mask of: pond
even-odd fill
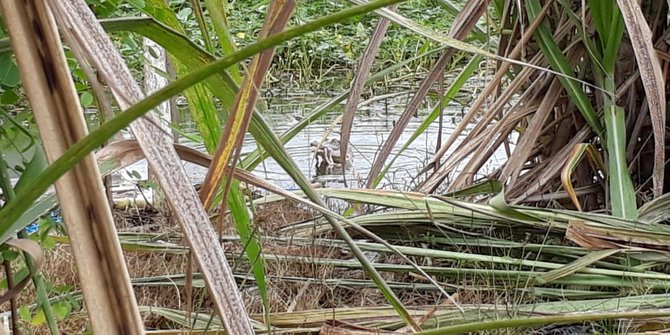
[[[321,141],[331,128],[333,128],[327,139],[339,139],[339,124],[333,126],[344,107],[344,102],[320,119],[307,127],[284,146],[302,171],[310,180],[327,187],[363,187],[369,170],[382,145],[387,138],[411,97],[409,93],[390,95],[384,99],[361,103],[355,117],[351,136],[352,164],[343,173],[341,166],[325,171],[317,168],[314,150],[310,145],[313,141]],[[419,181],[416,175],[434,154],[439,130],[439,123],[437,119],[396,160],[380,187],[407,190],[413,189]],[[319,105],[332,99],[327,95],[304,90],[265,98],[269,108],[264,117],[276,134],[282,134]],[[252,172],[257,175],[285,189],[292,190],[297,189],[297,185],[272,158],[268,158]],[[445,110],[442,133],[443,142],[451,135],[465,111],[460,106],[448,106]],[[391,157],[393,157],[412,135],[431,110],[428,106],[422,106],[417,115],[411,119],[396,146]],[[205,169],[189,163],[185,163],[185,170],[194,183],[201,183],[206,173]],[[490,172],[505,160],[505,153],[501,148],[483,169]],[[187,118],[187,113],[181,113],[184,118],[180,125],[184,132],[192,134],[196,133],[194,123]],[[121,189],[133,188],[126,173],[121,173],[115,180],[115,184]],[[257,148],[254,139],[247,133],[243,147],[243,156]],[[137,171],[142,177],[146,177],[146,162],[142,161],[127,169]],[[183,139],[181,143],[205,152],[204,145]],[[466,130],[472,128],[474,122]]]

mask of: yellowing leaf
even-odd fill
[[[38,309],[36,313],[32,318],[30,321],[30,324],[34,326],[37,326],[45,323],[46,319],[45,315],[42,309]]]

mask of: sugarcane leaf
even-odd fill
[[[545,284],[550,283],[556,280],[570,275],[578,271],[591,265],[596,262],[613,255],[621,251],[617,249],[611,249],[609,250],[602,250],[594,251],[577,259],[574,261],[560,268],[549,271],[535,278],[534,281],[537,284]]]
[[[637,219],[637,208],[635,191],[628,168],[626,161],[626,135],[624,109],[618,106],[613,105],[604,107],[605,119],[607,134],[607,149],[609,157],[609,175],[610,195],[612,214],[615,216],[628,219]]]
[[[485,180],[474,184],[465,188],[444,194],[442,196],[457,198],[462,197],[466,197],[475,195],[490,194],[494,193],[499,194],[503,191],[503,184],[500,180]]]
[[[568,61],[554,40],[551,32],[545,24],[541,24],[536,30],[535,35],[543,54],[553,69],[556,71],[571,77],[574,76],[573,66]],[[577,107],[586,121],[596,134],[603,134],[603,128],[599,118],[590,101],[583,91],[581,86],[573,80],[569,80],[562,76],[558,77],[571,100]],[[541,10],[541,6],[538,0],[529,0],[526,4],[526,9],[531,20],[533,20]]]
[[[511,207],[506,203],[505,197],[504,186],[502,191],[489,200],[488,204],[494,209],[503,213],[507,216],[515,218],[519,220],[532,221],[542,221],[542,219],[533,215],[526,214]]]

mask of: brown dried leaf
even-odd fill
[[[205,208],[209,208],[223,177],[227,165],[238,160],[245,133],[249,126],[254,110],[254,106],[272,60],[275,48],[269,48],[254,57],[249,67],[248,72],[243,81],[224,129],[210,168],[202,185],[200,196]],[[263,27],[259,38],[266,38],[283,30],[289,19],[295,5],[294,0],[276,0],[270,3]],[[231,179],[228,175],[224,189],[224,195],[223,204],[225,205]]]
[[[654,157],[653,188],[654,197],[659,197],[663,191],[663,186],[665,158],[665,133],[666,113],[665,86],[660,64],[653,45],[652,34],[642,12],[638,1],[632,0],[617,0],[617,4],[621,10],[625,24],[633,46],[640,74],[645,91],[651,118],[655,144]]]
[[[366,78],[370,71],[373,63],[378,53],[383,39],[391,22],[384,17],[380,17],[371,39],[359,63],[355,78],[352,84],[342,117],[341,132],[341,149],[342,165],[346,167],[346,160],[350,136],[354,118],[358,105],[362,91],[364,87]],[[398,8],[398,3],[387,8],[393,12]]]
[[[235,334],[253,334],[254,330],[248,316],[244,311],[245,307],[223,249],[212,227],[209,223],[209,218],[182,167],[172,144],[163,134],[161,129],[150,115],[133,121],[130,126],[159,182],[172,211],[193,251],[207,285],[214,304],[227,330]],[[111,89],[120,107],[125,109],[143,98],[142,92],[120,55],[85,2],[81,0],[64,1],[50,0],[50,5],[58,22],[64,37],[78,59],[94,66]],[[111,328],[98,331],[100,333],[109,332]],[[109,319],[109,315],[96,316]],[[123,321],[115,321],[116,326]]]
[[[495,92],[499,87],[501,81],[508,71],[512,64],[508,62],[503,62],[483,91],[477,98],[469,110],[447,140],[438,151],[430,162],[424,168],[421,173],[425,172],[435,166],[437,161],[441,160],[449,149],[461,135],[461,134],[474,118],[480,111],[489,96]],[[533,36],[535,30],[539,25],[551,6],[549,2],[539,14],[536,20],[525,31],[521,39],[507,57],[513,59],[519,58],[523,50],[528,42]],[[422,190],[424,191],[428,188],[422,187]]]
[[[582,247],[592,250],[612,249],[620,247],[613,243],[589,234],[589,231],[582,221],[570,221],[567,228],[565,237]]]
[[[24,278],[18,283],[16,283],[2,295],[0,297],[0,304],[10,300],[13,298],[18,296],[22,291],[32,280],[34,275],[40,272],[44,259],[44,255],[43,251],[38,243],[29,239],[11,239],[5,242],[5,244],[11,247],[13,247],[30,255],[34,264],[34,269],[35,273],[32,273]]]
[[[376,180],[393,148],[404,131],[411,118],[416,112],[421,104],[433,83],[440,77],[444,68],[457,50],[453,48],[449,48],[442,54],[426,77],[424,79],[408,104],[405,110],[396,122],[395,126],[384,143],[368,174],[367,187],[372,187]],[[456,19],[449,33],[449,36],[458,39],[464,39],[474,26],[479,18],[485,13],[490,0],[470,0],[464,7]]]

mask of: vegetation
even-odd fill
[[[449,1],[445,0],[295,1],[78,0],[65,2],[0,1],[3,20],[0,48],[0,254],[5,270],[0,301],[14,333],[168,333],[172,331],[241,334],[260,333],[527,333],[529,327],[543,333],[628,333],[666,330],[670,314],[668,256],[668,178],[666,172],[666,90],[668,3],[661,1]],[[353,188],[348,170],[361,160],[353,158],[356,130],[374,136],[357,121],[363,106],[407,96],[366,166],[359,188]],[[316,143],[304,143],[331,173],[338,164],[344,188],[310,180],[288,142],[301,139],[327,115],[337,115]],[[274,103],[305,87],[313,95],[331,95],[280,132],[268,122]],[[143,158],[150,163],[151,179],[132,173],[143,198],[119,199],[109,179]],[[421,168],[400,185],[387,182],[420,137],[432,142]],[[256,173],[271,158],[299,189],[288,191]],[[200,165],[208,171],[198,186],[187,176],[182,161]],[[196,133],[189,133],[176,118],[183,113],[193,122]],[[148,86],[155,74],[169,81],[163,88]],[[132,138],[118,139],[123,130],[132,132]],[[248,135],[255,145],[244,147]]]

